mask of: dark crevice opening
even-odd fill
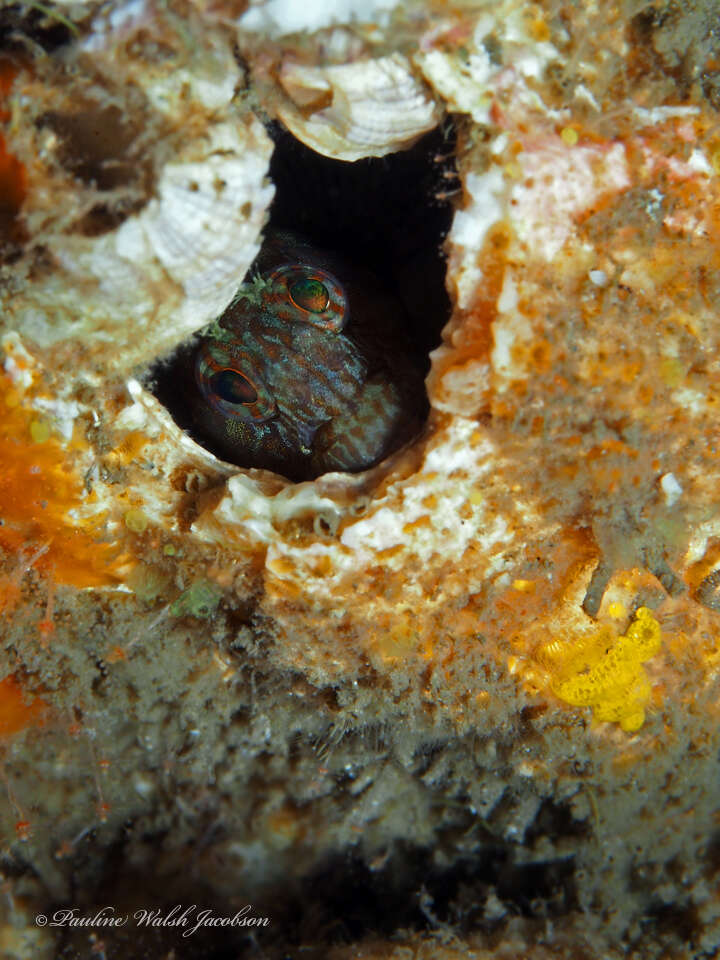
[[[146,118],[137,105],[123,109],[117,105],[103,105],[79,98],[72,112],[48,111],[36,119],[37,128],[51,130],[58,139],[56,158],[59,165],[84,185],[98,192],[101,198],[74,225],[70,230],[87,236],[99,236],[116,228],[131,215],[140,211],[153,194],[154,170],[144,128]]]
[[[313,246],[372,276],[399,307],[394,314],[399,324],[394,339],[403,355],[385,350],[376,369],[411,366],[417,386],[407,392],[407,431],[398,430],[380,456],[371,457],[359,466],[330,466],[289,457],[284,461],[277,453],[277,443],[265,462],[258,452],[247,453],[251,443],[222,435],[225,424],[207,425],[207,398],[201,398],[195,375],[196,355],[204,333],[179,347],[171,358],[163,358],[149,370],[144,381],[185,431],[211,452],[242,467],[263,467],[295,480],[311,479],[330,469],[353,472],[371,466],[417,435],[430,410],[422,382],[429,369],[428,353],[438,345],[451,308],[445,285],[444,241],[451,224],[453,209],[450,199],[455,177],[455,129],[449,120],[408,149],[380,158],[371,158],[350,163],[326,158],[307,148],[282,127],[272,124],[269,129],[275,145],[269,173],[276,190],[264,236],[288,230]],[[258,260],[245,277],[238,277],[238,286],[258,271]],[[253,392],[244,381],[245,393],[252,398]],[[238,392],[236,403],[249,403]]]
[[[441,331],[450,315],[450,302],[445,287],[446,264],[442,245],[451,224],[453,208],[444,195],[455,178],[455,131],[449,119],[442,126],[420,139],[412,148],[378,158],[368,158],[351,163],[330,159],[314,152],[277,124],[269,130],[275,144],[269,173],[277,191],[270,209],[270,228],[295,230],[318,246],[333,250],[365,267],[381,278],[403,303],[407,313],[409,346],[425,355],[439,344]]]
[[[12,53],[27,53],[36,45],[47,53],[52,53],[72,43],[76,38],[78,29],[65,15],[62,9],[54,7],[52,3],[38,3],[34,5],[24,3],[8,4],[0,12],[0,51]]]
[[[71,113],[50,111],[37,118],[37,126],[52,130],[58,137],[61,145],[58,152],[58,158],[61,165],[85,184],[102,191],[112,191],[140,181],[149,193],[151,166],[149,160],[142,157],[141,120],[131,117],[116,105],[102,106],[88,103]]]

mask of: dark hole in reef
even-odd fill
[[[588,821],[576,819],[573,815],[570,803],[557,803],[551,800],[545,800],[541,805],[533,821],[525,833],[524,842],[531,846],[538,840],[545,836],[575,838],[588,837],[591,831]]]
[[[68,111],[47,111],[36,120],[37,127],[52,130],[57,138],[55,157],[58,164],[77,179],[100,194],[96,203],[80,217],[71,230],[86,236],[98,236],[115,228],[131,215],[143,208],[153,194],[155,170],[147,144],[150,137],[145,101],[134,89],[122,107],[116,104],[100,104],[89,98],[80,98]]]
[[[297,231],[318,246],[333,250],[364,266],[386,282],[404,304],[409,320],[408,331],[414,349],[426,354],[440,343],[440,333],[450,314],[450,303],[445,287],[445,260],[441,246],[451,224],[452,207],[446,194],[455,177],[455,131],[448,119],[443,126],[420,139],[412,148],[382,157],[347,163],[320,156],[295,139],[285,128],[275,127],[271,132],[276,145],[269,172],[277,191],[270,212],[270,226]]]
[[[269,174],[276,188],[261,253],[245,279],[274,276],[271,287],[260,288],[261,306],[250,319],[246,305],[227,309],[218,322],[151,368],[145,380],[179,425],[210,451],[239,466],[269,469],[300,482],[332,470],[356,472],[372,466],[419,434],[429,409],[423,382],[429,368],[428,352],[437,346],[451,308],[445,285],[443,242],[451,224],[455,137],[453,125],[448,121],[406,151],[350,163],[329,159],[310,150],[277,124],[269,129],[275,143]],[[232,404],[212,390],[219,371],[234,369],[251,380],[258,395],[257,403]],[[240,342],[230,331],[242,330],[244,357],[248,331],[258,329],[258,362],[248,368],[228,359],[228,341]],[[361,351],[365,373],[357,374],[352,360],[337,351],[338,331]],[[257,385],[268,377],[268,356],[274,351],[295,358],[280,372],[274,367],[266,390]],[[305,270],[279,278],[294,240]],[[289,327],[297,331],[297,312],[302,307],[310,323],[291,347],[283,340]],[[257,437],[274,431],[283,418],[294,420],[281,436]],[[326,415],[337,395],[344,397],[341,412]],[[329,388],[334,394],[326,407],[321,406]],[[286,310],[296,311],[288,328]],[[270,311],[285,323],[268,318]],[[327,331],[337,321],[341,328]]]
[[[646,923],[646,930],[650,930],[660,939],[676,946],[693,946],[697,944],[701,937],[703,926],[698,909],[694,904],[686,902],[676,902],[669,904],[659,903],[651,907],[648,911],[648,919]],[[711,954],[697,954],[698,960]]]
[[[52,130],[59,138],[58,160],[64,168],[85,183],[103,191],[112,191],[135,184],[146,193],[149,189],[152,172],[150,163],[144,154],[141,119],[133,119],[117,105],[87,104],[71,113],[49,112],[38,118],[38,125]]]
[[[52,4],[38,3],[34,5],[17,3],[8,5],[0,10],[0,50],[13,52],[32,51],[33,46],[38,46],[46,52],[50,53],[72,42],[76,33],[70,21],[60,9],[55,10]]]

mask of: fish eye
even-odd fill
[[[209,387],[220,399],[230,404],[239,405],[247,405],[255,403],[258,398],[257,390],[247,377],[233,369],[225,369],[216,373],[210,378]]]
[[[340,333],[349,321],[349,307],[345,290],[337,277],[319,267],[296,262],[282,264],[267,275],[266,279],[276,284],[274,307],[276,314],[289,321],[307,323],[331,333]]]
[[[327,287],[317,278],[309,277],[295,281],[289,288],[289,294],[293,303],[300,308],[308,312],[319,314],[326,311],[330,302],[330,296]]]

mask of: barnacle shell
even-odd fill
[[[79,336],[90,346],[96,342],[123,344],[111,363],[126,370],[139,363],[147,363],[214,318],[231,297],[259,249],[258,235],[273,188],[263,183],[270,143],[257,120],[246,124],[219,124],[210,128],[201,142],[192,142],[160,172],[156,197],[140,212],[100,238],[50,236],[46,243],[57,264],[52,276],[31,286],[21,300],[5,301],[9,314],[19,316],[26,334],[44,345]],[[80,313],[72,309],[81,297],[85,308]],[[146,326],[145,336],[138,336],[138,324]]]
[[[23,160],[27,173],[27,199],[22,212],[29,236],[27,258],[36,245],[53,268],[35,272],[19,296],[13,286],[0,288],[0,300],[10,324],[22,328],[23,336],[45,346],[79,338],[105,368],[126,373],[140,364],[149,363],[215,317],[231,298],[259,248],[259,233],[274,191],[265,178],[272,145],[261,124],[251,113],[239,117],[231,101],[240,73],[229,49],[212,37],[188,50],[183,37],[171,37],[165,57],[147,64],[128,55],[121,42],[154,25],[147,8],[130,5],[111,16],[105,9],[97,14],[97,31],[87,45],[101,63],[106,56],[119,63],[133,82],[123,85],[109,76],[106,89],[81,75],[78,94],[72,95],[73,73],[49,78],[22,72],[18,81],[31,107],[16,108],[13,122],[6,135],[10,149]],[[99,230],[86,228],[88,216],[117,202],[118,196],[138,209]],[[173,130],[184,131],[171,150],[158,146]],[[72,164],[72,150],[85,157],[85,169]],[[126,170],[122,180],[109,178],[105,171]],[[145,170],[141,178],[132,181],[133,166]]]
[[[223,124],[211,130],[200,151],[195,145],[191,154],[165,166],[157,187],[157,196],[142,214],[123,225],[116,238],[116,249],[125,259],[146,260],[146,270],[161,268],[181,290],[181,308],[173,315],[174,339],[181,339],[216,316],[231,298],[257,251],[257,237],[272,195],[272,186],[263,183],[268,155],[263,148],[266,142],[259,124],[254,122],[244,129],[236,124]]]
[[[424,133],[436,126],[439,117],[438,108],[428,91],[413,73],[407,59],[398,53],[384,57],[325,67],[312,66],[286,59],[281,66],[280,83],[290,99],[278,107],[278,116],[298,139],[321,154],[336,159],[352,161],[367,157],[377,157],[410,146]]]

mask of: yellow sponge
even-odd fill
[[[642,664],[660,650],[660,626],[648,608],[640,607],[625,635],[615,636],[607,626],[569,645],[553,640],[540,649],[539,658],[553,676],[553,690],[559,698],[574,706],[592,706],[595,721],[618,722],[623,730],[633,732],[641,728],[645,718],[645,708],[650,699],[651,689]]]

